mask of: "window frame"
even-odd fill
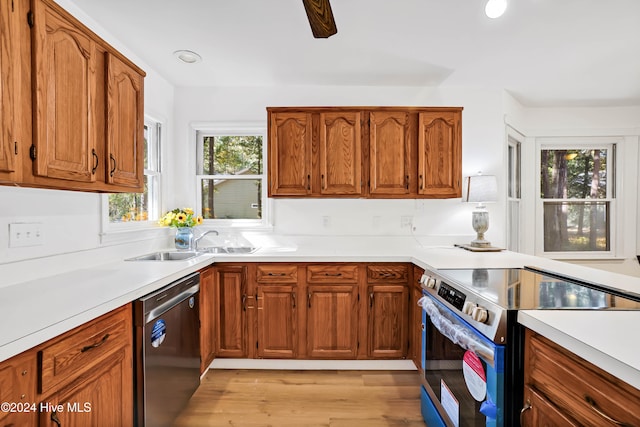
[[[202,216],[202,180],[209,179],[261,180],[262,219],[204,219],[204,225],[221,228],[238,228],[254,230],[272,228],[271,219],[271,204],[267,192],[267,127],[262,123],[251,123],[240,122],[236,123],[201,123],[192,125],[195,141],[195,171],[194,171],[196,195],[195,211]],[[198,173],[203,169],[203,137],[215,137],[218,136],[262,136],[262,173],[249,175],[207,175]]]
[[[516,252],[522,252],[524,248],[523,241],[522,224],[524,224],[523,211],[524,213],[523,181],[524,177],[522,159],[523,159],[524,139],[523,135],[511,128],[507,129],[507,178],[506,197],[507,249]]]
[[[145,221],[111,222],[109,216],[109,193],[101,195],[102,217],[102,227],[101,239],[103,243],[112,240],[107,237],[110,234],[118,234],[141,230],[158,229],[157,222],[161,215],[162,203],[163,159],[162,155],[163,151],[163,134],[165,127],[165,122],[146,115],[144,117],[144,124],[154,136],[152,145],[147,148],[147,157],[149,162],[151,154],[155,153],[154,168],[150,163],[144,169],[143,175],[154,177],[155,183],[153,203],[149,202],[149,219]]]
[[[620,230],[624,223],[623,211],[620,207],[620,201],[618,195],[622,194],[619,185],[623,170],[620,150],[623,145],[623,138],[611,137],[545,137],[536,139],[535,180],[535,191],[534,196],[535,200],[536,224],[535,255],[557,259],[577,260],[600,259],[616,259],[624,252],[619,238]],[[609,182],[607,186],[607,198],[593,200],[596,201],[609,203],[609,228],[608,232],[609,240],[609,250],[605,251],[544,251],[544,207],[545,203],[592,200],[571,198],[563,199],[544,199],[541,194],[541,165],[542,151],[558,149],[565,150],[577,150],[586,148],[599,148],[608,150],[607,175]]]

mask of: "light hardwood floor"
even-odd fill
[[[269,370],[223,370],[215,369],[208,372],[187,407],[174,423],[175,427],[204,427],[208,426],[263,427],[363,427],[402,426],[425,427],[421,416],[419,398],[420,380],[418,372],[404,371],[291,371]]]

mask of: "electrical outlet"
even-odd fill
[[[412,223],[412,216],[401,216],[401,225],[400,223],[401,228],[404,228],[411,227]]]
[[[13,248],[18,247],[38,246],[44,244],[44,238],[42,230],[42,223],[9,223],[9,247]]]
[[[331,223],[331,217],[329,216],[322,216],[322,223],[324,228],[330,227]]]

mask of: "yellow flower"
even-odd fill
[[[192,208],[184,208],[183,211],[188,215],[193,215],[194,212]]]
[[[185,213],[181,212],[176,215],[176,220],[179,222],[185,222],[187,218],[187,215]]]
[[[201,216],[197,216],[196,221],[197,225],[201,225],[203,222],[203,217]]]

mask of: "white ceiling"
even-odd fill
[[[640,0],[510,0],[506,14],[494,21],[484,15],[485,0],[331,0],[338,32],[329,39],[313,39],[301,0],[72,0],[80,8],[175,86],[352,85],[377,86],[422,86],[503,88],[526,106],[617,106],[640,105]],[[204,61],[194,65],[179,64],[172,54],[178,48],[199,52]]]

